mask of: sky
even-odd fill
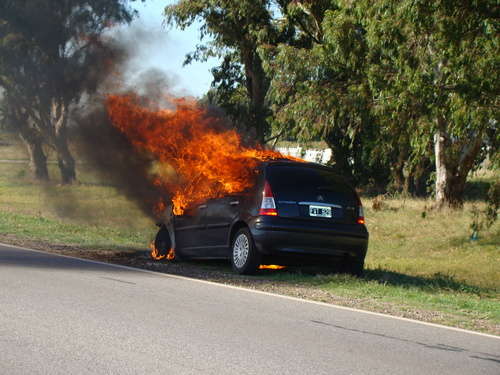
[[[124,28],[123,32],[134,32],[142,37],[134,38],[133,58],[134,66],[140,66],[140,69],[155,68],[164,71],[167,75],[172,85],[171,89],[174,94],[184,96],[188,95],[198,97],[206,93],[210,87],[212,76],[210,72],[211,68],[218,65],[218,60],[213,58],[206,62],[193,62],[187,66],[183,66],[186,54],[193,51],[199,42],[199,24],[182,31],[176,28],[164,25],[163,11],[166,5],[176,2],[175,0],[149,0],[145,2],[133,2],[132,6],[138,10],[139,15],[130,26]]]

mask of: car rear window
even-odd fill
[[[269,165],[266,172],[266,177],[271,186],[272,191],[276,199],[280,201],[296,201],[321,202],[333,204],[348,205],[356,205],[357,199],[354,190],[340,178],[331,171],[325,168],[320,168],[309,166],[293,165]]]

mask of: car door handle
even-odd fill
[[[204,209],[208,207],[206,206],[208,205],[204,204],[197,207],[200,209]]]
[[[239,201],[231,201],[229,204],[232,206],[239,205]]]

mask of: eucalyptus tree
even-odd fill
[[[438,205],[461,206],[467,174],[484,158],[486,133],[492,134],[498,123],[499,61],[498,6],[494,0],[462,1],[440,0],[362,0],[354,2],[347,0],[313,1],[309,0],[285,1],[278,1],[287,20],[299,31],[297,40],[309,40],[306,44],[285,43],[266,50],[266,69],[272,78],[270,94],[278,124],[301,136],[321,135],[333,148],[334,163],[343,170],[353,169],[355,173],[376,175],[390,171],[401,179],[404,169],[407,176],[418,172],[422,176],[428,175],[429,157],[435,160],[436,179],[435,190]],[[498,134],[489,145],[498,145]],[[362,169],[371,163],[370,170]]]
[[[433,145],[436,175],[435,188],[437,204],[458,207],[462,206],[464,189],[468,174],[484,157],[484,144],[487,131],[498,124],[499,63],[500,50],[499,39],[498,5],[496,0],[459,1],[443,0],[385,0],[371,1],[365,0],[356,3],[355,8],[366,21],[366,37],[372,56],[377,56],[378,64],[371,66],[368,74],[379,105],[397,117],[410,110],[412,116],[409,122],[402,121],[399,126],[408,128],[414,155]]]
[[[9,117],[28,147],[36,177],[47,178],[45,162],[45,157],[40,142],[44,143],[55,149],[63,183],[72,183],[76,177],[74,159],[68,146],[68,129],[69,107],[80,100],[83,93],[94,91],[110,63],[106,60],[109,56],[100,40],[100,35],[116,23],[129,22],[134,14],[125,0],[41,0],[37,1],[21,0],[3,0],[0,4],[0,86],[4,90],[7,101]]]

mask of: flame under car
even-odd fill
[[[168,254],[174,247],[176,256],[182,258],[222,258],[230,260],[234,271],[243,274],[254,274],[261,264],[275,264],[297,265],[318,263],[322,265],[329,264],[334,268],[355,275],[362,275],[368,244],[368,233],[365,223],[361,203],[355,190],[329,168],[321,165],[290,161],[277,160],[261,162],[254,185],[244,192],[210,200],[186,209],[181,215],[171,215],[162,222],[154,244],[158,254]]]

